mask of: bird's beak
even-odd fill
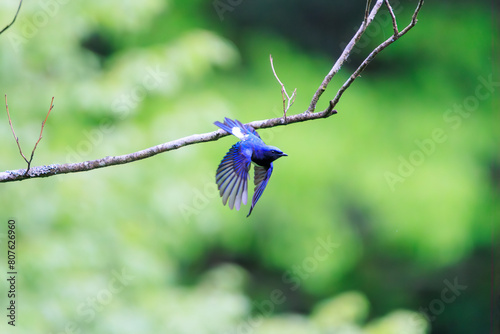
[[[282,152],[281,156],[289,156],[287,154],[283,153]]]

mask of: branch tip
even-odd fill
[[[0,31],[0,35],[1,34],[13,25],[16,20],[17,17],[21,8],[21,7],[23,0],[20,0],[20,2],[18,8],[12,21],[5,27]]]
[[[396,18],[395,14],[391,5],[389,2],[389,0],[385,0],[385,3],[387,7],[390,14],[392,20],[394,36],[397,36],[399,33]]]
[[[272,55],[270,53],[270,61],[272,70],[274,75],[281,87],[281,91],[283,103],[283,115],[285,123],[286,121],[286,114],[289,109],[293,104],[295,100],[296,96],[296,92],[297,90],[296,87],[291,96],[288,94],[284,85],[279,78],[276,72],[274,67]]]

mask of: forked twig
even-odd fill
[[[392,19],[394,35],[396,35],[399,33],[397,23],[396,17],[392,7],[389,2],[389,0],[385,0],[385,3],[388,9]]]
[[[9,27],[13,25],[17,17],[21,7],[23,0],[20,0],[20,2],[18,8],[14,17],[12,21],[5,27],[0,31],[0,35],[1,34],[9,28]]]
[[[284,85],[279,78],[276,72],[274,67],[272,55],[270,53],[270,61],[272,70],[274,74],[274,75],[281,86],[281,90],[283,102],[283,108],[285,123],[286,121],[286,114],[289,109],[293,104],[294,102],[296,97],[296,93],[297,89],[295,88],[291,96],[289,96],[286,90]],[[285,98],[286,95],[286,100]]]
[[[51,111],[53,108],[53,103],[54,97],[52,97],[52,98],[49,110],[43,122],[42,122],[40,134],[38,139],[34,146],[29,161],[26,157],[22,151],[17,135],[15,133],[14,129],[10,115],[7,100],[7,95],[5,95],[5,100],[7,115],[8,115],[8,119],[11,129],[19,150],[20,154],[26,162],[27,164],[27,168],[25,173],[24,176],[27,176],[30,169],[31,163],[33,159],[34,155],[36,149],[38,144],[42,138],[44,127],[47,120]]]

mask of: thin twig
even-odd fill
[[[17,17],[21,7],[23,0],[20,0],[20,2],[18,8],[14,17],[10,24],[9,24],[4,28],[0,31],[0,35],[1,34],[5,31],[11,26],[13,25]]]
[[[368,16],[362,23],[360,27],[351,40],[345,48],[341,55],[335,63],[330,71],[326,76],[312,98],[310,105],[307,112],[314,112],[316,108],[316,105],[320,97],[326,89],[329,83],[337,72],[338,72],[344,63],[348,58],[352,50],[355,45],[359,40],[366,29],[373,20],[376,14],[384,2],[384,0],[377,0],[373,8]],[[368,0],[367,5],[367,9],[369,4],[370,0]]]
[[[271,67],[275,77],[281,86],[281,90],[283,103],[283,108],[285,123],[286,121],[286,114],[289,109],[293,104],[295,100],[296,94],[296,87],[294,90],[291,97],[288,94],[284,85],[279,78],[276,72],[274,67],[272,55],[270,55],[270,59]],[[285,97],[286,95],[286,99],[285,101]]]
[[[400,32],[392,36],[386,40],[374,49],[365,59],[352,75],[348,79],[338,91],[336,95],[332,101],[331,99],[329,107],[324,111],[333,110],[340,99],[342,95],[352,83],[361,73],[375,57],[379,53],[402,36],[407,33],[410,29],[416,25],[417,21],[417,16],[423,4],[424,0],[419,0],[419,2],[412,17],[411,23]]]
[[[20,145],[19,140],[16,134],[15,133],[14,129],[10,115],[8,105],[7,99],[7,95],[5,95],[5,102],[8,119],[11,130],[17,144],[20,154],[26,162],[27,163],[29,164],[28,160],[23,153],[21,148]]]
[[[422,7],[424,2],[423,0],[419,0],[417,7],[412,17],[411,23],[400,32],[398,33],[398,37],[402,36],[403,35],[409,30],[415,26],[418,21],[417,18],[418,14],[420,11]]]
[[[289,100],[289,104],[287,110],[292,106],[295,101],[297,94],[297,88],[295,88],[292,94],[291,99],[291,103]]]
[[[364,21],[367,21],[370,9],[371,1],[372,0],[367,0],[365,11]]]
[[[385,0],[385,3],[388,9],[392,19],[394,35],[398,35],[399,32],[398,29],[396,17],[392,7],[389,2],[389,0]]]
[[[53,109],[53,105],[54,97],[52,97],[51,103],[47,114],[46,117],[42,123],[41,128],[40,134],[38,139],[34,146],[34,147],[31,154],[30,161],[29,159],[28,164],[25,175],[26,174],[27,175],[29,171],[32,160],[33,160],[34,154],[38,144],[42,138],[43,130],[44,130],[44,126],[49,116],[52,109]]]

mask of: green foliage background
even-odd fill
[[[384,51],[346,92],[337,107],[339,114],[331,118],[259,131],[265,141],[282,149],[290,156],[276,162],[272,180],[251,217],[221,205],[214,182],[215,168],[236,138],[190,146],[135,163],[88,172],[2,184],[0,193],[1,245],[6,250],[8,219],[15,219],[17,228],[18,309],[16,327],[6,325],[7,281],[1,280],[2,333],[484,333],[490,330],[491,249],[499,234],[491,229],[499,214],[494,202],[498,197],[500,166],[493,111],[498,109],[498,84],[485,88],[483,81],[498,82],[492,45],[491,8],[481,3],[425,3],[415,29]],[[215,130],[214,121],[229,117],[245,122],[281,116],[281,91],[271,72],[267,56],[273,55],[277,72],[290,91],[297,86],[298,98],[289,113],[302,113],[341,50],[361,21],[364,5],[297,1],[272,3],[239,1],[220,17],[211,1],[96,1],[75,2],[50,0],[24,3],[16,24],[0,36],[0,92],[8,96],[13,123],[25,152],[31,150],[53,95],[56,103],[35,156],[35,165],[81,161],[128,153],[191,134]],[[317,106],[323,109],[358,62],[393,30],[382,12],[349,62],[337,76]],[[0,114],[1,170],[24,168],[4,113]],[[395,6],[401,28],[410,20],[416,1],[400,1]],[[0,25],[8,24],[18,3],[11,0],[0,3]],[[448,284],[455,282],[467,287],[452,294]],[[6,257],[1,256],[0,268],[6,273]]]

